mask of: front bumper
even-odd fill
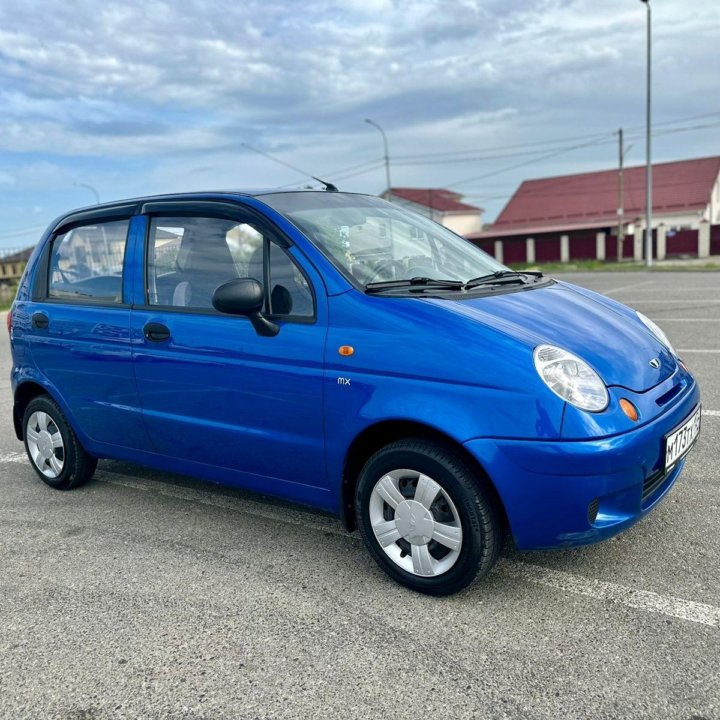
[[[681,472],[685,461],[681,459],[666,476],[662,474],[664,437],[690,415],[700,402],[699,387],[694,381],[674,403],[651,421],[630,431],[594,440],[569,441],[555,440],[473,439],[464,445],[488,472],[504,505],[516,546],[520,549],[536,549],[579,545],[597,542],[615,535],[639,521],[664,497]]]

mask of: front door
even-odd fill
[[[211,212],[162,213],[148,216],[143,306],[132,311],[135,370],[146,426],[156,452],[228,471],[223,480],[302,500],[304,487],[327,488],[323,449],[322,376],[327,314],[322,284],[311,266],[302,267],[303,258],[264,223],[238,209],[236,218],[214,217]],[[281,328],[275,337],[259,336],[247,318],[220,314],[212,308],[212,293],[220,284],[239,277],[253,277],[265,286],[266,312]]]

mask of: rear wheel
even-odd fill
[[[48,396],[42,396],[32,399],[24,413],[23,426],[24,444],[33,468],[42,480],[55,489],[64,490],[72,489],[85,483],[91,478],[95,470],[97,461],[86,453],[57,404]]]
[[[378,451],[368,460],[360,474],[356,493],[355,508],[357,523],[369,551],[381,567],[398,582],[416,591],[434,595],[448,595],[463,589],[476,579],[487,574],[497,559],[502,539],[496,508],[483,487],[482,481],[455,452],[437,443],[421,439],[409,439],[395,442]]]

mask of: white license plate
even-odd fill
[[[699,434],[701,422],[701,409],[699,405],[692,415],[676,430],[666,436],[665,441],[665,470],[667,471],[689,452],[697,438]]]

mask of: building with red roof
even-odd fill
[[[463,196],[447,189],[441,188],[398,188],[394,187],[381,193],[382,197],[428,217],[461,235],[466,235],[481,231],[483,209],[462,201]]]
[[[493,225],[487,231],[465,234],[467,238],[498,255],[496,242],[501,242],[505,262],[514,262],[617,257],[617,236],[622,222],[623,243],[622,256],[642,260],[645,207],[645,166],[626,168],[623,174],[623,194],[620,198],[620,172],[616,169],[524,181],[501,212]],[[705,255],[719,250],[720,235],[710,227],[720,224],[720,156],[653,164],[653,218],[655,256],[662,259],[668,255]],[[713,247],[708,244],[712,235]]]

